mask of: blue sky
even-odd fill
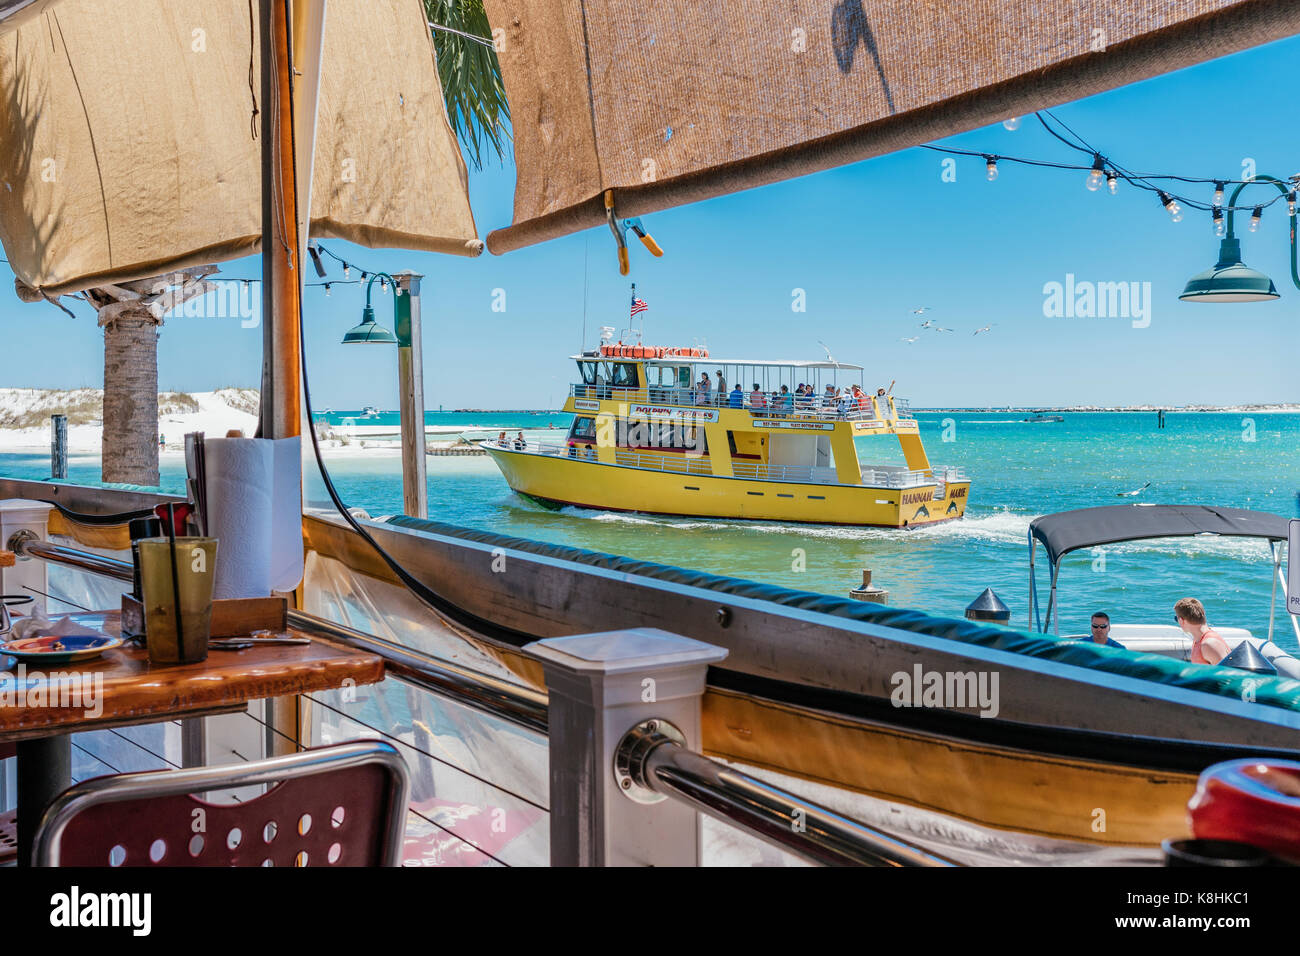
[[[714,354],[819,359],[823,339],[839,360],[866,365],[868,381],[897,379],[896,392],[923,406],[1300,401],[1300,377],[1293,369],[1300,293],[1290,282],[1285,206],[1270,207],[1257,234],[1238,221],[1245,262],[1273,277],[1283,298],[1267,304],[1192,305],[1176,299],[1187,277],[1213,264],[1218,248],[1208,213],[1191,210],[1175,225],[1153,196],[1121,183],[1118,195],[1085,190],[1083,173],[1003,165],[997,182],[987,183],[982,159],[958,159],[956,182],[943,182],[940,154],[915,149],[644,218],[667,255],[655,260],[634,243],[630,278],[619,277],[609,230],[593,230],[512,253],[473,260],[396,250],[367,250],[329,239],[324,245],[365,268],[424,272],[425,400],[430,407],[536,407],[559,402],[572,375],[567,357],[580,346],[586,290],[588,343],[601,325],[626,326],[629,280],[648,303],[647,342],[686,345],[704,338]],[[1240,179],[1245,159],[1261,173],[1285,178],[1300,170],[1300,140],[1290,102],[1299,37],[1056,108],[1057,115],[1127,168],[1146,172]],[[357,286],[338,286],[328,299],[319,287],[306,290],[308,346],[314,397],[319,408],[397,407],[395,356],[389,347],[342,348],[338,340],[360,317],[362,295]],[[74,303],[75,320],[46,305],[27,305],[0,293],[0,331],[6,344],[4,386],[95,387],[102,383],[102,338],[88,310]],[[261,331],[241,328],[238,319],[169,318],[159,343],[160,388],[194,391],[257,383]],[[1150,326],[1136,329],[1128,318],[1046,318],[1043,285],[1071,274],[1080,281],[1151,283]],[[1080,159],[1028,117],[1014,133],[997,124],[942,141],[957,148],[1072,162]],[[471,199],[481,236],[511,220],[514,171],[508,163],[471,173]],[[255,258],[222,264],[226,277],[258,276]],[[951,335],[920,330],[910,310],[921,307]],[[392,327],[391,299],[376,306],[381,324]],[[794,289],[805,290],[807,311],[790,310]],[[491,311],[495,289],[505,289],[506,312]],[[1213,186],[1182,187],[1208,203]]]

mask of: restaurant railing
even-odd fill
[[[671,721],[651,719],[634,722],[620,740],[608,743],[614,758],[595,765],[615,768],[597,783],[612,789],[648,791],[654,797],[630,797],[644,807],[669,797],[812,863],[835,865],[950,866],[952,862],[684,747]],[[303,611],[289,611],[291,626],[307,635],[373,653],[383,659],[387,673],[401,681],[534,732],[549,733],[553,703],[545,694],[465,668]],[[584,802],[584,796],[572,793],[570,805],[584,805],[582,819],[552,812],[552,861],[575,859],[588,852],[600,852],[582,862],[615,862],[641,850],[640,846],[620,847],[618,828],[609,826],[600,801]],[[572,782],[574,765],[587,765],[596,729],[612,715],[626,713],[621,705],[607,712],[598,703],[584,732],[550,736],[552,800],[559,786]],[[14,539],[14,553],[125,581],[133,577],[130,563],[31,538]],[[697,824],[675,825],[672,816],[650,822],[648,828],[658,842],[678,843],[688,852],[698,852]],[[706,648],[714,659],[726,652],[695,641],[656,631],[667,644],[663,657],[674,669],[681,667],[681,647]],[[555,833],[576,826],[607,835],[608,846],[594,851],[590,839],[555,844]],[[644,661],[644,631],[627,632],[631,652]],[[698,710],[706,664],[700,660],[698,693],[677,701]],[[527,645],[547,668],[548,679],[554,675],[545,653],[548,641]],[[672,700],[662,705],[672,711]]]

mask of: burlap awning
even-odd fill
[[[724,5],[673,0],[485,0],[490,22],[504,33],[500,57],[512,113],[517,178],[513,226],[489,234],[488,247],[497,254],[603,223],[602,191],[614,188],[619,216],[638,215],[849,163],[1092,94],[1300,32],[1300,4],[1292,0],[1056,0],[1050,3],[999,0],[729,0]],[[1152,136],[1159,136],[1160,117],[1152,117]]]
[[[158,275],[184,266],[233,258],[258,251],[261,233],[260,144],[253,108],[261,109],[258,39],[248,0],[63,0],[25,8],[0,32],[0,237],[16,276],[50,294]],[[328,0],[311,206],[312,235],[376,245],[477,256],[481,250],[467,196],[467,172],[447,119],[430,36],[421,0]]]

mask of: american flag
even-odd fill
[[[633,317],[639,313],[648,310],[648,306],[642,299],[633,297],[631,305],[631,316]]]

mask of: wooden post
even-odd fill
[[[298,202],[308,204],[310,196],[298,196],[294,158],[292,92],[292,50],[284,0],[261,0],[261,105],[262,166],[263,366],[260,420],[262,438],[282,438],[301,435],[299,307],[301,259]]]
[[[421,276],[408,271],[399,273],[394,278],[402,294],[396,296],[395,311],[398,346],[399,396],[403,474],[404,511],[407,515],[428,518],[427,491],[426,438],[422,360],[420,292]]]
[[[52,428],[51,459],[51,478],[57,480],[63,480],[67,478],[67,420],[66,415],[56,414],[51,416]]]

